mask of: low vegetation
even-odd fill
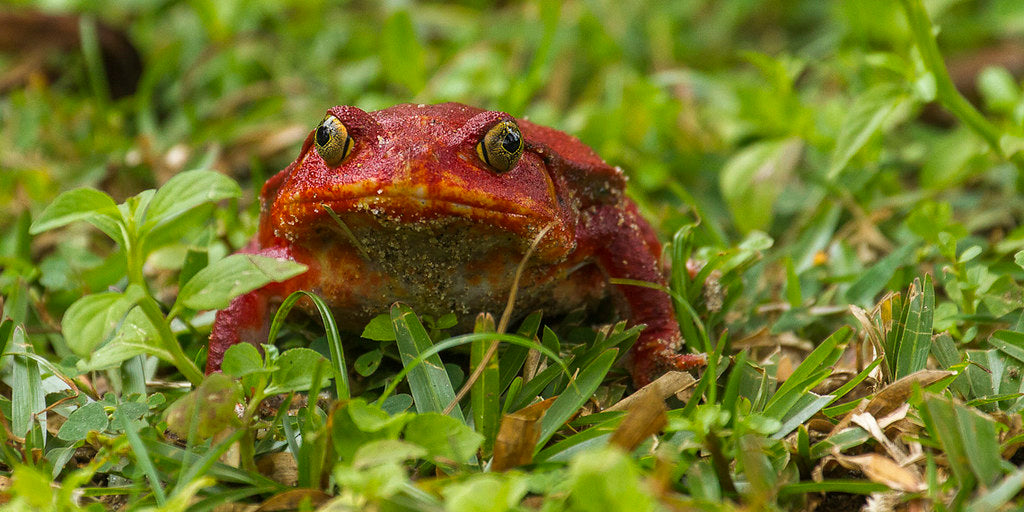
[[[473,1],[457,4],[198,1],[106,4],[40,3],[60,14],[20,2],[0,18],[0,69],[0,505],[9,510],[858,510],[1011,510],[1023,504],[1024,373],[1024,97],[1020,83],[1024,6],[1006,1],[745,2]],[[263,350],[244,343],[227,350],[221,375],[201,372],[214,311],[239,294],[300,273],[301,265],[237,254],[256,230],[259,186],[289,162],[328,106],[348,103],[369,110],[410,102],[457,101],[506,111],[575,134],[630,177],[629,192],[662,235],[677,315],[689,351],[708,354],[708,366],[692,374],[672,373],[636,394],[622,360],[641,328],[580,313],[552,319],[537,311],[505,328],[501,311],[479,312],[473,332],[459,332],[455,315],[428,318],[399,303],[366,326],[338,325],[318,296],[299,292],[282,305]],[[302,300],[319,315],[287,315]]]

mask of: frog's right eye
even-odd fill
[[[351,153],[354,143],[343,123],[337,117],[327,114],[316,130],[314,140],[316,150],[326,164],[333,167],[338,165]]]

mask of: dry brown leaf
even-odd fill
[[[908,453],[897,443],[884,434],[883,427],[876,418],[866,413],[852,415],[851,421],[867,431],[885,450],[891,458],[901,465],[904,465],[910,462]],[[903,411],[903,416],[909,408],[909,404],[905,404]]]
[[[605,410],[608,411],[628,411],[637,403],[646,400],[649,395],[657,397],[657,401],[663,401],[667,398],[695,386],[698,381],[688,372],[671,371],[664,374],[654,381],[621,400]]]
[[[297,463],[293,455],[289,452],[275,452],[265,455],[256,461],[257,468],[261,474],[275,481],[284,485],[293,487],[297,485],[298,481],[298,472]]]
[[[852,410],[838,422],[832,430],[831,435],[838,433],[849,427],[853,416],[857,414],[866,413],[877,418],[888,416],[905,404],[916,382],[923,387],[931,384],[941,379],[953,374],[953,372],[941,370],[920,370],[886,386],[868,401],[862,403]]]
[[[921,476],[915,471],[909,468],[901,466],[891,459],[882,455],[874,453],[868,453],[863,455],[849,456],[838,454],[834,455],[837,461],[845,467],[861,471],[872,481],[884,484],[893,489],[909,492],[920,492],[926,489],[926,485]]]
[[[906,403],[915,384],[925,387],[953,374],[956,372],[941,370],[921,370],[896,381],[882,389],[877,395],[868,402],[865,412],[877,417],[888,415]]]
[[[640,395],[637,399],[632,401],[626,416],[611,436],[610,443],[630,452],[646,438],[658,432],[667,424],[666,407],[659,383],[660,379],[644,387],[633,395]],[[642,393],[640,392],[653,387],[650,391]]]
[[[554,402],[555,398],[550,398],[520,410],[503,416],[494,446],[494,454],[491,465],[491,471],[501,471],[531,463],[535,446],[540,435],[540,420],[546,411]]]
[[[308,499],[311,506],[316,507],[323,503],[327,502],[331,496],[317,489],[292,489],[275,495],[267,500],[254,511],[257,512],[277,512],[297,510],[304,499]]]

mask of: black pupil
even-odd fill
[[[326,146],[330,140],[331,136],[331,130],[326,124],[322,124],[322,125],[318,127],[315,137],[317,145],[322,146]]]
[[[501,144],[502,149],[508,153],[513,154],[519,150],[520,144],[520,134],[517,132],[507,128],[503,133]]]

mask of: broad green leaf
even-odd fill
[[[435,354],[408,372],[408,382],[418,412],[442,412],[455,399],[455,392],[440,357]],[[432,343],[425,329],[410,307],[397,303],[391,307],[391,316],[399,350],[403,364],[409,364],[422,353],[431,348]],[[461,408],[457,406],[451,410],[451,416],[464,421]]]
[[[986,491],[979,497],[968,505],[965,510],[968,512],[987,512],[997,510],[1003,510],[1005,504],[1009,503],[1024,487],[1024,468],[1019,468],[1006,477],[1000,482]]]
[[[719,186],[730,209],[737,227],[743,232],[766,229],[770,225],[775,202],[799,161],[804,142],[796,138],[758,142],[740,151],[727,162],[719,174]]]
[[[998,330],[993,333],[991,339],[987,342],[1004,353],[1020,362],[1024,363],[1024,333],[1006,330]],[[951,364],[960,363],[959,358]]]
[[[315,365],[322,364],[325,370],[328,366],[328,361],[319,353],[313,350],[305,348],[292,348],[281,354],[274,362],[278,369],[272,373],[271,382],[266,391],[269,394],[287,393],[293,391],[307,391],[312,383],[313,369]]]
[[[111,336],[135,302],[131,296],[118,292],[103,292],[82,297],[73,303],[65,313],[62,319],[62,330],[69,348],[79,357],[87,358]]]
[[[353,367],[359,375],[366,377],[376,371],[382,361],[383,353],[378,349],[374,349],[359,356],[354,363]]]
[[[179,273],[178,282],[179,289],[183,286],[197,273],[209,264],[209,251],[205,244],[199,247],[189,247]]]
[[[426,457],[429,453],[427,449],[416,443],[393,439],[384,439],[370,442],[360,447],[356,453],[352,465],[355,469],[364,469],[383,464],[394,463],[401,463]]]
[[[81,220],[85,220],[97,214],[101,211],[105,211],[112,215],[118,207],[107,194],[91,188],[79,188],[62,193],[54,201],[48,205],[30,227],[30,234],[36,234]]]
[[[111,340],[91,353],[85,358],[78,362],[76,368],[83,372],[111,368],[117,366],[124,361],[141,354],[147,354],[154,355],[167,362],[174,363],[173,356],[168,352],[158,347],[157,342],[159,336],[156,329],[142,311],[138,307],[129,311],[122,324]]]
[[[407,422],[411,419],[411,415],[403,413],[393,416],[389,415],[378,407],[367,403],[360,399],[353,399],[334,411],[331,424],[334,449],[341,462],[352,462],[359,448],[368,443],[379,440],[396,440]]]
[[[177,174],[165,183],[153,196],[146,211],[146,228],[150,229],[154,225],[164,221],[204,203],[219,201],[223,199],[238,197],[241,195],[241,189],[235,181],[224,175],[217,172],[206,170],[193,170]]]
[[[203,438],[209,438],[226,429],[239,427],[240,421],[235,409],[238,404],[243,403],[242,391],[237,380],[222,373],[213,373],[205,378],[202,384],[196,389],[183,396],[166,409],[164,416],[170,430],[183,439],[188,437],[193,421],[197,421],[196,434]]]
[[[447,485],[440,491],[446,502],[447,509],[456,512],[502,512],[521,509],[520,505],[526,494],[530,489],[527,477],[512,473],[495,474],[490,472],[482,474],[469,474],[468,477]]]
[[[572,510],[593,511],[613,510],[618,511],[641,511],[656,510],[654,501],[635,464],[625,453],[610,447],[605,449],[583,452],[571,461],[568,478],[569,500],[573,506]]]
[[[217,261],[200,271],[181,288],[177,303],[196,310],[222,309],[228,306],[232,298],[262,287],[271,282],[280,282],[305,272],[305,265],[291,261],[250,254],[235,254]]]
[[[395,333],[392,324],[390,314],[385,313],[376,316],[367,324],[360,337],[376,341],[395,341]]]
[[[867,143],[873,136],[881,131],[885,123],[909,98],[905,90],[890,84],[881,84],[860,95],[855,99],[842,124],[835,143],[826,177],[827,181],[834,181],[846,167],[850,161]]]
[[[408,442],[424,447],[430,456],[450,459],[460,463],[468,462],[483,442],[484,437],[473,430],[457,419],[437,413],[424,413],[415,416],[406,426],[404,433],[404,439]]]
[[[940,444],[949,460],[949,465],[958,482],[961,491],[970,491],[977,483],[988,488],[996,482],[1002,473],[998,440],[995,423],[992,419],[979,413],[975,410],[958,404],[939,396],[931,395],[925,397],[921,409],[924,422],[930,433]]]
[[[72,442],[84,439],[90,431],[103,431],[107,428],[108,422],[108,417],[103,404],[99,402],[91,402],[80,407],[71,413],[58,432],[57,437],[62,440]]]
[[[248,343],[239,343],[228,348],[224,354],[221,369],[223,373],[237,378],[254,373],[266,371],[264,367],[263,358],[256,347]]]

